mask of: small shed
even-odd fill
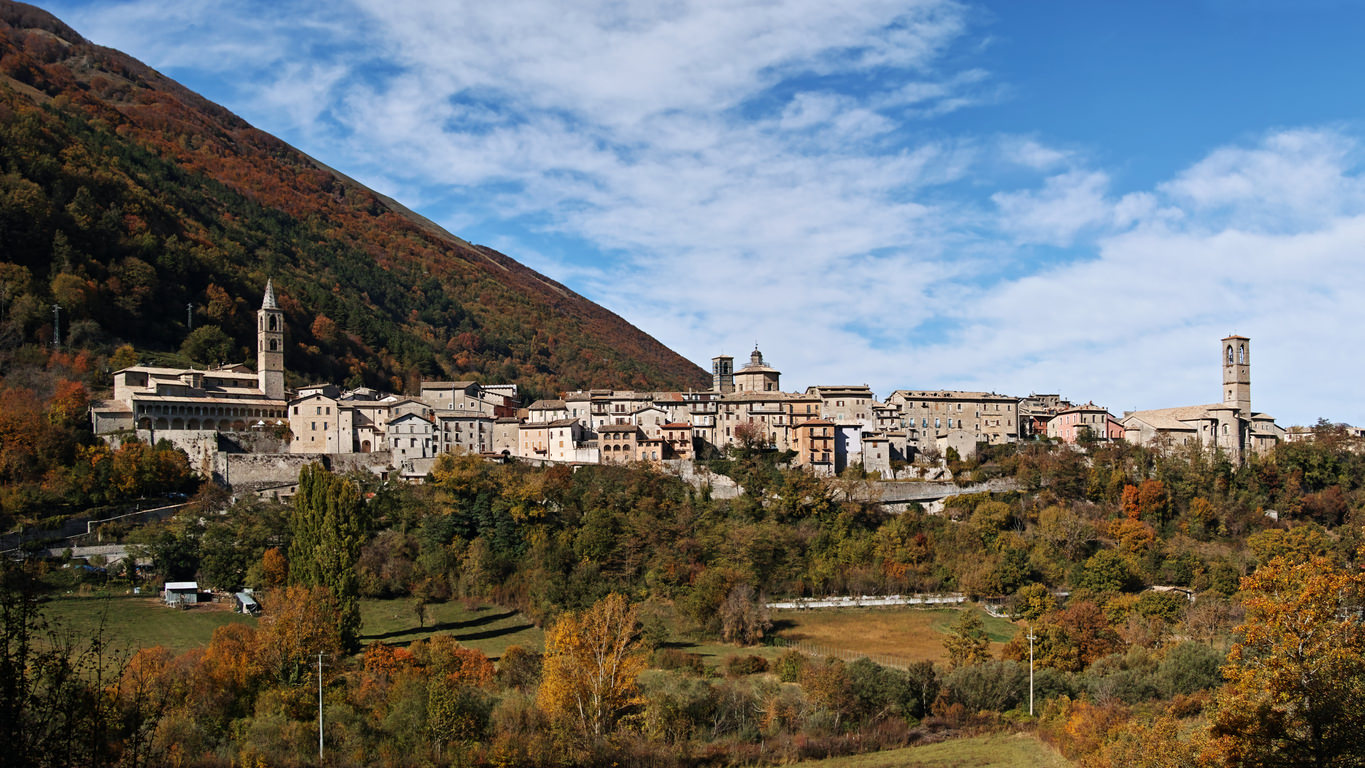
[[[237,612],[252,615],[259,615],[261,608],[259,604],[250,593],[243,591],[234,594]]]
[[[165,603],[172,606],[196,604],[198,600],[198,587],[197,582],[168,582],[164,584],[163,593]]]

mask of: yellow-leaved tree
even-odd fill
[[[1360,615],[1365,594],[1365,575],[1357,568],[1346,569],[1327,557],[1276,558],[1242,581],[1246,619],[1238,631],[1242,638],[1231,648],[1224,673],[1228,681],[1219,694],[1211,719],[1210,762],[1231,766],[1365,766],[1365,626]]]
[[[612,593],[580,614],[567,613],[556,621],[546,635],[542,677],[537,699],[541,707],[564,732],[588,740],[596,740],[611,734],[624,719],[636,714],[643,702],[637,687],[637,677],[646,665],[646,654],[637,632],[637,610],[620,594]]]

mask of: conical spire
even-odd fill
[[[278,309],[273,289],[272,279],[268,279],[263,301],[261,309]]]

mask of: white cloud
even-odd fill
[[[1109,180],[1106,174],[1093,171],[1069,171],[1046,179],[1040,190],[995,193],[991,198],[999,210],[1001,228],[1017,237],[1020,242],[1064,246],[1069,245],[1080,229],[1112,219],[1112,203],[1106,199]]]
[[[1359,151],[1357,144],[1338,132],[1327,130],[1290,130],[1272,134],[1256,147],[1227,147],[1216,151],[1159,188],[1176,202],[1203,214],[1223,211],[1236,225],[1260,228],[1290,228],[1307,223],[1322,222],[1346,212],[1358,210],[1365,201],[1365,190],[1359,177],[1346,175]]]
[[[980,53],[973,7],[940,0],[872,0],[835,4],[805,0],[548,3],[543,0],[253,5],[144,0],[95,5],[62,17],[99,42],[123,48],[162,69],[217,73],[240,100],[228,106],[328,163],[435,218],[454,232],[508,230],[490,243],[610,307],[691,359],[703,362],[720,351],[743,356],[756,340],[792,389],[823,382],[869,383],[882,395],[897,387],[959,386],[1020,393],[1051,390],[1121,408],[1175,405],[1216,399],[1215,340],[1233,329],[1253,337],[1257,352],[1253,389],[1257,405],[1290,422],[1329,416],[1365,424],[1365,414],[1347,384],[1365,372],[1341,350],[1357,347],[1363,305],[1351,292],[1365,274],[1358,247],[1365,229],[1359,138],[1342,128],[1316,127],[1275,131],[1255,141],[1215,148],[1162,183],[1123,188],[1124,168],[1097,164],[1094,149],[1011,125],[1012,135],[950,127],[933,118],[1014,96],[1003,77],[951,52]],[[558,237],[568,244],[560,252],[526,245]],[[1304,382],[1303,370],[1327,372]]]

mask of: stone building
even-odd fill
[[[94,432],[99,435],[135,430],[140,437],[151,442],[164,438],[176,442],[187,433],[237,432],[282,427],[286,414],[283,355],[283,314],[277,305],[272,285],[268,280],[258,317],[257,332],[258,370],[253,373],[245,365],[237,364],[208,370],[145,366],[134,366],[114,372],[112,399],[93,403],[90,411]]]
[[[1122,420],[1126,440],[1132,443],[1151,446],[1170,447],[1192,443],[1223,451],[1239,464],[1250,455],[1271,451],[1284,433],[1269,415],[1251,411],[1250,338],[1234,335],[1221,339],[1219,352],[1222,371],[1222,403],[1128,412]]]
[[[750,357],[750,362],[733,375],[734,392],[780,392],[779,382],[780,378],[780,372],[765,363],[761,352],[756,346]]]
[[[819,398],[821,417],[842,424],[861,424],[870,430],[875,429],[877,420],[874,414],[875,397],[868,386],[833,386],[824,385],[807,387],[806,394]]]
[[[804,421],[794,426],[794,440],[796,455],[793,461],[793,465],[805,467],[818,474],[833,474],[835,470],[835,425],[833,421],[818,418]]]
[[[917,448],[937,447],[939,440],[954,430],[966,432],[977,442],[1000,444],[1020,440],[1019,398],[990,392],[953,391],[945,390],[925,391],[897,390],[888,398],[887,403],[899,407],[906,428],[917,431]],[[955,445],[962,443],[963,437],[953,440]]]
[[[407,413],[391,420],[388,424],[386,437],[393,456],[394,464],[399,466],[417,460],[435,457],[435,425],[428,419],[415,413]]]

